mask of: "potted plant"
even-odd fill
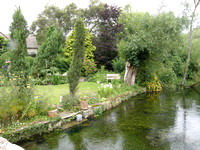
[[[80,94],[79,101],[80,101],[81,109],[87,109],[90,96],[89,92],[87,91],[85,92]]]
[[[48,104],[47,111],[49,117],[53,117],[57,116],[57,106],[52,104],[50,104],[49,106]]]

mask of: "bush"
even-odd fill
[[[0,90],[0,126],[5,126],[18,120],[26,119],[34,117],[36,115],[41,115],[45,110],[44,108],[45,106],[43,102],[38,101],[38,99],[35,99],[33,91],[32,83],[30,82],[25,82],[28,84],[24,85],[24,79],[20,78],[19,76],[13,75],[12,75],[7,83],[4,83],[4,88],[3,86]]]
[[[6,60],[10,60],[11,59],[12,51],[7,51],[9,52],[6,52],[0,56],[0,67],[1,69],[3,65],[4,66],[6,64]]]
[[[27,56],[25,59],[28,69],[29,74],[31,72],[31,68],[32,68],[34,62],[34,58],[30,56]]]
[[[79,95],[75,95],[72,97],[68,94],[64,96],[63,97],[63,101],[62,101],[64,109],[66,109],[72,111],[77,111],[78,110],[77,107],[76,107],[79,102]]]
[[[152,92],[160,92],[162,89],[161,84],[160,84],[157,76],[155,72],[154,75],[154,76],[152,81],[147,83],[147,91]]]
[[[112,65],[115,73],[123,73],[121,72],[125,71],[125,64],[126,66],[125,61],[124,59],[120,57],[121,58],[117,58],[112,61]]]
[[[92,77],[87,80],[90,82],[97,82],[97,81],[101,83],[103,83],[107,82],[106,74],[112,74],[113,72],[107,70],[106,71],[104,66],[103,65],[100,70],[97,71],[97,73],[95,73]]]
[[[101,84],[101,87],[98,87],[98,95],[102,98],[106,98],[110,97],[113,93],[113,89],[111,88],[113,88],[111,83],[107,84]]]
[[[63,84],[67,83],[67,79],[65,75],[64,77],[63,75],[59,73],[59,69],[55,67],[51,67],[50,69],[45,69],[41,70],[41,73],[45,75],[43,76],[45,77],[37,78],[33,80],[36,85],[47,85],[49,84],[54,85]]]
[[[67,59],[61,56],[58,56],[58,60],[57,58],[55,66],[59,69],[59,72],[63,73],[67,72],[67,71],[70,67],[70,62],[71,64],[70,60]]]
[[[84,60],[84,61],[81,71],[82,76],[88,78],[92,76],[90,75],[93,75],[97,70],[96,63],[95,65],[94,61],[87,59],[89,60]]]

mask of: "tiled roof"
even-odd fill
[[[27,48],[30,49],[38,49],[37,40],[36,42],[36,37],[34,35],[30,34],[27,38],[26,40],[27,44]],[[9,34],[5,34],[1,32],[0,31],[0,36],[2,36],[6,38],[7,40],[10,39],[10,38]]]
[[[26,40],[27,44],[27,48],[30,49],[37,49],[38,47],[36,39],[37,38],[33,35],[29,35]]]
[[[10,40],[10,36],[7,34],[3,34],[5,33],[0,32],[0,36],[2,36],[8,40],[9,38]]]

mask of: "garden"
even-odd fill
[[[181,86],[195,84],[199,84],[200,76],[200,62],[199,39],[197,38],[192,41],[192,50],[190,64],[186,63],[188,57],[187,53],[189,32],[188,34],[183,33],[184,29],[189,27],[189,23],[190,18],[177,17],[171,12],[168,13],[164,12],[157,15],[153,15],[146,13],[132,12],[129,5],[123,9],[116,6],[110,6],[101,2],[97,1],[90,4],[89,8],[85,9],[79,9],[72,3],[63,10],[54,6],[48,6],[31,26],[31,31],[28,30],[26,21],[19,6],[13,15],[13,20],[10,26],[10,41],[0,36],[0,43],[2,47],[0,54],[0,94],[0,134],[2,137],[14,134],[16,130],[29,125],[31,130],[33,125],[39,122],[60,120],[59,113],[66,112],[72,113],[81,111],[88,108],[89,105],[93,105],[116,99],[123,96],[126,97],[128,92],[132,96],[146,91],[159,94],[163,89],[173,90],[182,83]],[[26,40],[30,32],[36,34],[36,38],[39,46],[36,57],[28,56]],[[120,79],[107,80],[107,74],[118,74]],[[67,10],[74,16],[68,21],[65,12]],[[199,34],[200,28],[196,27],[193,31],[194,36]],[[48,116],[49,111],[56,110],[57,114]],[[48,18],[45,22],[40,22],[41,16]],[[58,12],[61,12],[62,17],[56,19]],[[52,12],[53,19],[48,15]],[[182,80],[186,71],[186,77]],[[100,110],[95,116],[99,116]],[[55,22],[59,19],[59,23]],[[93,22],[95,19],[95,26]]]

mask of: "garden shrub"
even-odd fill
[[[12,51],[8,51],[6,52],[0,56],[0,70],[2,67],[3,66],[6,64],[6,60],[10,60],[11,59]]]
[[[75,105],[76,107],[79,102],[79,95],[75,95],[72,97],[68,94],[66,95],[65,96],[64,94],[62,103],[65,110],[66,109],[72,111],[77,111],[77,107],[76,109]]]
[[[158,92],[162,90],[162,87],[160,83],[156,74],[155,72],[154,75],[154,76],[152,81],[147,83],[147,91],[152,92]]]
[[[113,87],[111,83],[107,84],[103,84],[103,82],[99,88],[98,86],[98,92],[97,92],[100,97],[102,98],[106,98],[110,97],[113,93]]]
[[[45,110],[45,106],[43,102],[39,102],[34,96],[32,83],[30,81],[26,82],[26,85],[24,85],[24,80],[19,77],[21,76],[17,76],[13,74],[12,74],[9,79],[9,83],[8,81],[0,90],[0,124],[1,126],[5,126],[9,124],[18,120],[26,120],[26,119],[34,117],[36,115],[41,115]],[[24,72],[20,73],[23,74],[23,73]]]
[[[45,69],[41,70],[41,73],[44,74],[44,77],[37,78],[33,79],[33,82],[37,85],[49,85],[47,84],[54,85],[63,84],[67,83],[67,79],[65,75],[64,77],[63,75],[59,73],[59,69],[55,67],[51,67],[50,69]]]
[[[123,73],[121,72],[125,71],[125,64],[126,66],[125,61],[124,59],[120,57],[121,58],[117,58],[112,61],[112,65],[115,73]]]
[[[88,60],[90,59],[86,60],[85,58],[81,71],[82,76],[88,78],[92,76],[97,70],[96,64],[95,64],[93,60]]]
[[[34,62],[34,58],[30,56],[26,56],[28,57],[25,57],[25,59],[28,69],[29,75],[31,71],[31,69],[32,67]]]
[[[105,69],[104,65],[103,67],[102,65],[101,69],[98,70],[96,74],[95,72],[94,76],[93,74],[92,77],[87,80],[90,82],[98,82],[103,83],[107,82],[106,74],[113,74],[113,72],[106,70]]]

